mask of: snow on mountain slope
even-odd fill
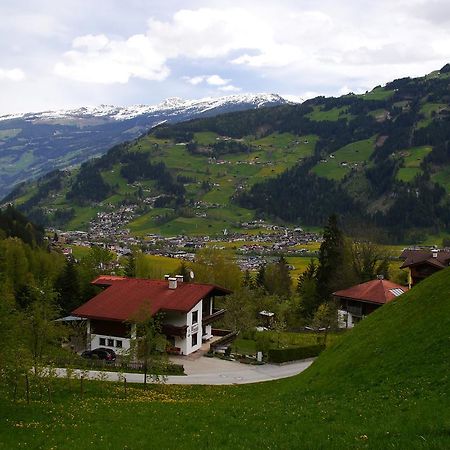
[[[0,121],[16,119],[21,119],[29,121],[55,121],[63,119],[90,118],[100,118],[120,121],[132,119],[139,116],[152,115],[160,113],[166,115],[177,115],[181,113],[189,113],[198,114],[210,110],[239,105],[244,105],[257,108],[270,105],[292,103],[276,94],[263,94],[250,94],[234,95],[219,97],[212,97],[194,100],[185,100],[175,97],[167,99],[160,103],[155,105],[134,105],[125,107],[121,107],[109,105],[103,105],[91,107],[82,107],[77,109],[49,111],[3,115],[0,116]]]
[[[104,105],[67,110],[47,111],[34,113],[12,114],[0,116],[0,198],[9,192],[17,184],[43,175],[55,169],[62,169],[79,164],[89,159],[103,154],[114,145],[137,138],[153,127],[165,122],[172,123],[237,111],[260,108],[266,106],[275,106],[291,103],[277,94],[245,94],[195,100],[184,100],[177,98],[170,98],[156,105],[138,105],[123,107]]]

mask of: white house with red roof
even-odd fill
[[[190,283],[184,283],[182,276],[160,280],[139,279],[114,276],[100,276],[91,283],[97,286],[104,287],[103,291],[72,312],[73,315],[87,320],[87,345],[89,349],[100,347],[111,348],[120,354],[130,350],[132,339],[136,339],[136,324],[132,321],[143,308],[148,308],[151,316],[160,315],[162,319],[162,332],[170,343],[172,351],[184,355],[188,355],[200,349],[203,342],[212,338],[212,323],[225,313],[224,309],[214,310],[214,297],[227,295],[232,292],[218,286],[208,284]]]
[[[334,298],[336,299],[339,305],[338,313],[339,321],[340,328],[351,328],[357,323],[369,314],[384,304],[393,300],[407,291],[408,288],[382,278],[378,278],[346,289],[337,291],[333,293]]]

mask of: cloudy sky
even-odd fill
[[[20,112],[103,104],[154,104],[168,97],[197,98],[247,92],[272,92],[295,98],[306,98],[317,95],[337,95],[349,92],[361,92],[398,77],[423,75],[450,62],[450,0],[242,0],[238,1],[191,0],[2,0],[0,4],[0,113]]]

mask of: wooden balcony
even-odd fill
[[[186,337],[187,325],[179,326],[177,326],[169,324],[164,324],[162,327],[162,333],[166,335],[167,336],[178,336],[184,338]]]
[[[202,321],[202,325],[208,325],[217,320],[221,318],[222,318],[226,311],[225,309],[221,309],[219,310],[214,310],[212,314],[204,316],[203,315]]]

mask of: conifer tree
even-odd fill
[[[76,266],[72,258],[69,258],[66,262],[64,269],[56,281],[55,286],[59,296],[58,304],[63,314],[68,314],[81,304],[81,290],[79,276]]]
[[[342,285],[341,281],[343,277],[343,273],[346,269],[345,264],[345,240],[343,235],[338,226],[338,217],[334,214],[329,217],[328,223],[324,230],[323,241],[320,247],[319,254],[319,264],[317,272],[317,293],[322,301],[328,299],[331,293]]]

